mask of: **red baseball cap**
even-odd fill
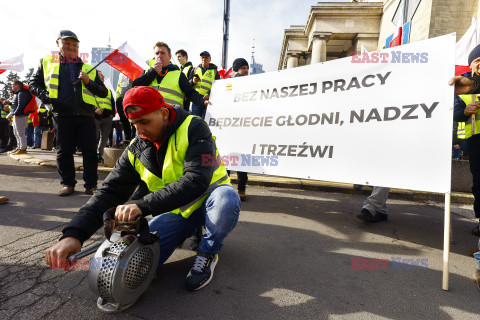
[[[127,118],[132,119],[139,118],[145,115],[153,112],[162,108],[163,107],[172,108],[170,105],[166,104],[162,96],[159,91],[152,87],[146,86],[137,86],[127,91],[124,97],[123,104],[124,111]],[[128,113],[124,110],[129,106],[139,106],[143,110],[132,113]]]

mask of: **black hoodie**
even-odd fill
[[[132,152],[138,160],[150,171],[161,178],[162,174],[158,168],[162,168],[169,139],[172,135],[176,135],[176,131],[189,114],[180,107],[175,107],[176,117],[172,125],[167,126],[165,134],[159,149],[151,142],[138,136],[135,139],[123,153],[116,165],[100,187],[85,205],[81,208],[79,212],[63,230],[63,237],[75,237],[83,243],[103,225],[103,214],[107,209],[126,203],[139,185],[146,186],[128,159],[128,151]],[[140,208],[144,216],[151,215],[155,216],[178,208],[189,203],[204,193],[209,186],[215,167],[202,165],[202,155],[209,154],[214,158],[216,151],[215,144],[208,126],[201,118],[193,117],[188,130],[189,145],[184,162],[184,175],[177,181],[155,192],[148,192],[142,195],[141,199],[134,201]]]

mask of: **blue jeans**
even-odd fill
[[[34,127],[34,146],[38,148],[42,147],[41,146],[42,137],[42,133],[45,131],[48,131],[50,128],[47,126],[38,126]]]
[[[27,126],[27,129],[26,127],[25,132],[27,144],[28,147],[33,147],[34,145],[34,127],[32,126]]]
[[[221,251],[224,244],[224,240],[233,229],[237,223],[240,211],[240,199],[238,194],[232,186],[228,185],[221,185],[212,191],[200,208],[194,211],[188,219],[178,214],[174,214],[169,212],[161,214],[155,217],[150,221],[149,226],[151,232],[157,231],[159,236],[160,252],[159,266],[163,264],[172,254],[176,248],[182,244],[186,239],[194,234],[198,226],[205,225],[206,231],[202,237],[198,250],[207,254],[215,254]]]
[[[480,271],[480,252],[479,250],[478,252],[474,253],[474,257],[476,260],[478,265],[477,267]],[[480,249],[480,238],[479,240],[479,244],[478,245],[480,251]]]
[[[205,119],[206,112],[206,108],[203,106],[199,106],[192,102],[192,105],[191,114],[194,115],[201,117],[203,119]]]

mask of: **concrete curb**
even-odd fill
[[[368,196],[371,192],[371,188],[364,186],[360,190],[354,189],[352,184],[309,180],[288,178],[249,174],[248,185],[294,189],[340,193],[357,194]],[[425,201],[444,202],[444,194],[400,189],[390,189],[390,198],[401,199],[413,201]],[[28,155],[13,155],[9,153],[10,157],[18,161],[22,161],[26,163],[55,168],[57,168],[56,161],[38,159]],[[474,198],[472,194],[456,192],[451,192],[451,202],[459,204],[473,204]],[[105,166],[99,166],[97,172],[108,173],[113,169]],[[76,171],[82,171],[84,166],[76,161],[75,166]],[[237,179],[232,175],[231,182],[238,183]]]

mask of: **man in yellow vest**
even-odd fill
[[[461,122],[465,122],[465,137],[467,141],[467,146],[469,157],[470,168],[473,178],[473,184],[472,191],[475,199],[474,204],[475,217],[480,219],[480,117],[479,113],[480,107],[480,103],[477,95],[467,94],[455,96],[454,103],[454,121]],[[473,49],[468,58],[468,62],[474,74],[476,75],[480,74],[480,45]],[[472,234],[480,237],[480,233],[478,225],[472,230]]]
[[[112,125],[112,121],[115,114],[114,107],[115,109],[115,102],[111,91],[107,88],[108,92],[107,97],[103,98],[99,97],[96,97],[97,106],[95,110],[96,136],[97,140],[99,141],[97,150],[98,158],[98,163],[103,164],[103,160],[104,148],[106,147],[109,137]],[[101,78],[102,82],[104,82],[105,78],[102,72],[98,70],[99,77]]]
[[[67,255],[80,251],[82,243],[95,233],[102,225],[102,215],[108,209],[116,206],[115,219],[119,221],[132,221],[138,216],[155,216],[149,223],[151,231],[158,231],[160,246],[160,265],[164,263],[178,246],[196,231],[199,226],[205,225],[206,232],[201,238],[194,264],[186,277],[186,289],[191,290],[199,290],[210,282],[225,238],[234,228],[238,220],[240,209],[240,198],[231,184],[208,126],[202,119],[191,115],[180,107],[173,107],[167,104],[158,91],[151,87],[140,86],[127,91],[124,100],[125,114],[136,127],[138,136],[134,139],[119,159],[117,164],[91,199],[80,210],[78,215],[62,230],[63,234],[59,242],[46,251],[46,263],[52,267],[68,269],[71,265],[66,261]],[[125,204],[128,199],[134,199]]]
[[[157,42],[154,47],[155,59],[150,59],[149,62],[150,68],[144,72],[142,76],[133,81],[133,87],[140,86],[151,86],[156,88],[161,94],[167,103],[171,105],[183,106],[185,98],[197,104],[204,105],[208,104],[198,92],[192,88],[192,87],[184,73],[181,72],[179,68],[170,62],[172,57],[170,48],[165,42]]]
[[[40,65],[29,82],[29,90],[40,98],[44,104],[51,104],[53,108],[53,115],[56,137],[57,165],[63,187],[57,195],[62,196],[72,195],[76,183],[73,153],[75,144],[78,143],[83,155],[83,178],[85,182],[85,193],[92,196],[97,186],[97,149],[94,113],[96,105],[95,95],[102,98],[107,96],[107,90],[97,73],[91,66],[85,63],[78,57],[79,49],[79,41],[74,32],[67,30],[61,30],[56,41],[60,53],[59,57],[48,55],[40,61]]]
[[[453,121],[453,125],[452,146],[452,159],[457,160],[464,159],[468,159],[468,156],[466,146],[465,127],[465,123],[463,122],[459,122]]]
[[[134,138],[136,134],[134,126],[131,125],[128,120],[125,116],[123,108],[123,100],[124,96],[128,90],[132,88],[133,81],[123,74],[120,74],[118,81],[116,92],[116,109],[120,119],[120,121],[123,127],[124,137],[125,141],[122,143],[127,143]]]
[[[200,54],[201,58],[201,64],[196,68],[195,68],[193,77],[190,80],[193,86],[201,96],[203,96],[205,100],[209,100],[210,91],[214,80],[221,79],[217,71],[217,66],[211,63],[211,57],[208,51],[204,51]],[[206,113],[207,104],[198,104],[192,101],[192,114],[199,116],[204,120]]]
[[[181,49],[175,52],[175,54],[179,63],[181,64],[180,71],[186,75],[187,79],[191,79],[193,77],[193,73],[194,69],[192,64],[188,59],[188,55],[186,51],[182,49]],[[189,111],[190,107],[190,103],[191,101],[187,99],[185,99],[183,104],[186,111]]]

